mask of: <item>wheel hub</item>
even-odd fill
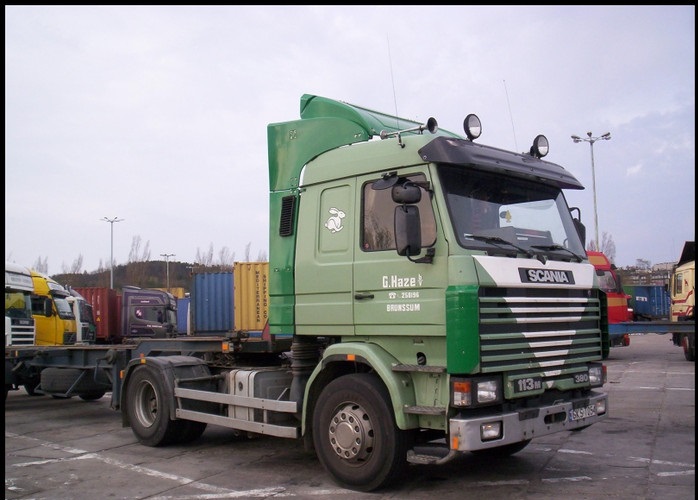
[[[373,448],[373,428],[369,417],[360,406],[353,404],[348,404],[338,410],[332,418],[328,429],[330,442],[335,452],[343,459],[353,461],[362,461],[369,457]]]

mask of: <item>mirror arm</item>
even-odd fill
[[[435,249],[433,248],[427,248],[426,253],[426,255],[417,259],[414,259],[407,255],[408,260],[415,263],[424,263],[429,264],[433,263],[433,259],[435,254]]]

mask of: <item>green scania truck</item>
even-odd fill
[[[6,392],[8,367],[20,363],[41,370],[40,392],[90,396],[105,388],[112,392],[111,401],[140,442],[151,447],[197,439],[209,423],[248,432],[302,440],[339,485],[364,492],[388,487],[401,477],[409,464],[443,464],[467,451],[489,458],[517,453],[535,437],[583,429],[608,417],[608,398],[602,388],[607,375],[603,363],[609,348],[606,300],[584,249],[585,232],[578,209],[569,207],[562,191],[584,187],[561,166],[544,160],[549,142],[540,134],[524,154],[478,144],[482,124],[476,115],[465,116],[463,134],[441,130],[433,117],[423,124],[320,96],[302,95],[299,120],[268,124],[270,217],[268,265],[235,264],[236,330],[224,338],[137,339],[119,346],[6,347]],[[237,307],[267,321],[261,335],[250,335]]]

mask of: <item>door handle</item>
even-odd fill
[[[373,299],[375,294],[366,292],[364,293],[356,293],[353,297],[357,300],[369,299]]]

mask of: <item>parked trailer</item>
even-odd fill
[[[112,388],[112,402],[140,442],[151,447],[195,439],[209,423],[249,432],[303,440],[330,476],[342,487],[369,492],[396,483],[408,470],[407,463],[441,465],[471,451],[486,460],[519,452],[533,439],[556,433],[580,430],[608,418],[604,359],[609,347],[606,299],[584,250],[585,230],[577,210],[567,206],[563,190],[584,188],[564,167],[542,159],[549,152],[547,139],[539,134],[526,154],[478,144],[482,124],[474,114],[464,119],[464,136],[441,130],[434,119],[419,123],[318,96],[303,95],[300,119],[268,125],[270,248],[268,263],[236,263],[234,270],[234,329],[223,337],[130,338],[125,346],[6,350],[6,377],[30,368],[40,372],[42,392],[92,398]]]
[[[633,313],[632,321],[666,321],[670,319],[671,297],[666,285],[630,285],[622,287],[630,298],[629,300]]]

